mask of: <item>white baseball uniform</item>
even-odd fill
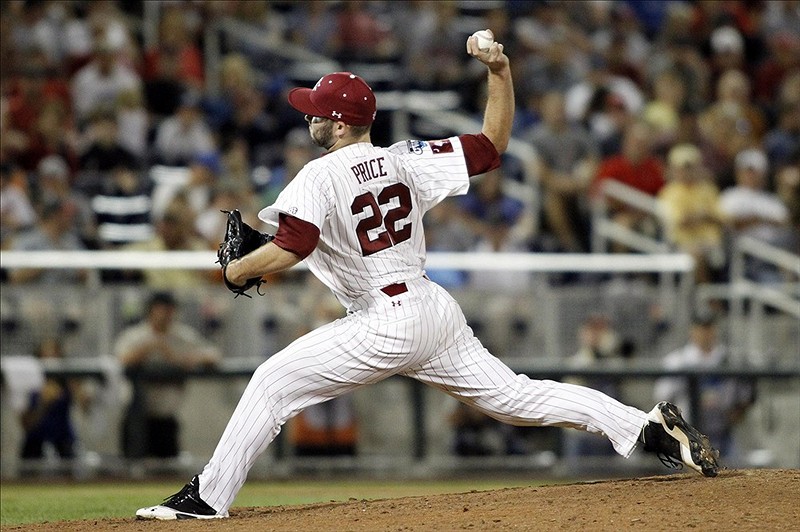
[[[301,410],[395,375],[411,377],[438,388],[494,418],[514,425],[570,427],[607,435],[618,453],[629,457],[646,422],[646,413],[589,388],[517,375],[484,348],[468,326],[458,303],[443,289],[425,277],[424,213],[450,195],[465,194],[470,183],[462,145],[457,136],[437,142],[405,141],[383,149],[368,143],[351,144],[311,162],[290,182],[274,204],[258,213],[261,220],[275,225],[281,212],[313,224],[321,231],[317,247],[305,260],[311,271],[333,291],[348,311],[346,316],[306,334],[259,366],[253,375],[210,460],[199,477],[200,497],[221,515],[226,515],[256,458],[278,434],[283,424]]]

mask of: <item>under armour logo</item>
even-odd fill
[[[393,307],[397,307],[401,306],[401,302],[399,301],[392,301],[392,305]]]
[[[340,118],[342,117],[342,113],[336,111],[332,111],[332,116],[334,116],[336,118]]]

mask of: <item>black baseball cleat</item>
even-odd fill
[[[643,443],[645,451],[656,453],[664,464],[669,467],[680,468],[681,464],[685,464],[708,478],[717,476],[719,469],[718,461],[719,451],[713,448],[707,436],[702,434],[683,419],[680,409],[673,404],[663,401],[655,406],[648,414],[648,422],[642,430],[640,438]]]
[[[159,505],[150,507],[140,508],[136,513],[137,518],[142,519],[172,520],[189,519],[212,519],[225,517],[225,515],[218,515],[216,511],[201,499],[199,493],[199,480],[197,475],[177,493],[167,498]]]

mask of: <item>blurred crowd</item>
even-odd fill
[[[518,163],[506,158],[502,170],[484,176],[466,197],[452,200],[431,216],[431,250],[590,251],[591,207],[606,180],[616,180],[657,199],[663,208],[662,234],[627,204],[610,204],[609,216],[632,229],[660,236],[698,259],[698,281],[724,279],[731,239],[743,233],[797,253],[800,200],[800,1],[746,0],[650,2],[631,0],[576,2],[507,0],[503,1],[162,1],[148,6],[143,2],[40,0],[8,0],[0,12],[0,161],[2,165],[2,249],[215,249],[224,230],[220,209],[237,207],[254,223],[257,210],[269,203],[305,163],[321,154],[309,139],[301,116],[288,107],[284,94],[299,82],[264,56],[271,45],[286,43],[337,61],[344,68],[391,66],[394,77],[374,84],[375,88],[457,92],[463,112],[477,116],[482,108],[483,69],[464,52],[464,39],[475,29],[490,27],[513,61],[517,109],[513,136],[533,147],[538,157],[534,174],[540,190],[535,208],[509,193],[503,183],[514,180],[525,186]],[[256,32],[260,48],[248,40],[220,39],[220,59],[211,66],[206,51],[207,28],[226,18]],[[15,271],[10,281],[47,280],[47,271]],[[385,140],[388,111],[380,112],[373,139]],[[181,279],[151,279],[153,286],[175,286]],[[457,272],[443,282],[461,283]]]
[[[464,41],[476,29],[490,28],[511,59],[517,105],[513,135],[536,152],[532,184],[513,155],[504,157],[502,167],[477,179],[466,196],[447,200],[427,215],[429,250],[590,252],[592,208],[610,179],[656,199],[662,213],[656,220],[622,202],[608,204],[608,215],[628,228],[659,238],[696,257],[698,282],[725,281],[733,239],[743,234],[795,253],[800,252],[800,0],[718,0],[657,2],[644,0],[551,1],[513,0],[306,1],[204,0],[127,1],[4,0],[0,5],[0,248],[19,250],[70,250],[93,249],[184,250],[216,249],[225,229],[221,209],[239,208],[251,223],[305,164],[322,153],[310,140],[303,117],[287,105],[286,93],[296,85],[311,86],[316,81],[292,76],[304,70],[268,52],[275,49],[306,50],[364,76],[378,90],[450,91],[458,95],[461,112],[479,119],[485,97],[484,68],[465,54]],[[510,296],[487,308],[496,321],[486,333],[487,344],[502,351],[511,336],[497,324],[514,325],[515,297],[526,279],[436,270],[430,276],[447,287],[471,283]],[[336,448],[351,455],[356,432],[350,405],[343,403],[302,416],[291,434],[297,447],[318,455],[315,434],[331,419],[342,422]],[[604,317],[591,316],[581,328],[576,364],[631,356]],[[81,398],[71,383],[60,382],[35,399],[25,417],[30,456],[41,455],[41,409]],[[220,279],[201,271],[110,272],[110,280],[138,278],[154,290],[175,289]],[[698,323],[692,341],[673,357],[676,364],[717,364],[721,357],[709,323]],[[451,420],[456,430],[455,453],[489,454],[481,435],[487,420],[456,412]],[[172,434],[170,441],[139,442],[135,454],[154,446],[156,455],[176,453],[176,423],[151,412],[131,423],[150,423],[153,431]],[[7,282],[81,282],[85,273],[26,269],[1,272]],[[389,115],[380,107],[372,138],[384,146],[392,142]],[[509,431],[496,444],[510,454],[522,453],[517,433]],[[209,44],[210,29],[223,20],[234,21],[236,30]],[[783,272],[763,267],[749,273],[762,281],[782,280]],[[75,434],[60,425],[65,457],[70,455]],[[726,388],[735,417],[747,402]],[[582,454],[595,443],[575,440],[568,447]],[[678,396],[684,392],[665,380],[661,386]],[[539,195],[514,194],[535,184]]]

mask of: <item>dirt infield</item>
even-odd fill
[[[529,488],[517,488],[443,495],[375,500],[356,500],[287,507],[234,508],[228,520],[167,522],[139,521],[132,519],[76,521],[4,527],[8,530],[31,532],[55,531],[68,532],[88,530],[126,532],[222,530],[227,531],[355,531],[550,530],[672,530],[679,529],[755,531],[793,529],[800,520],[800,470],[730,470],[713,479],[707,479],[693,473],[654,477]]]

